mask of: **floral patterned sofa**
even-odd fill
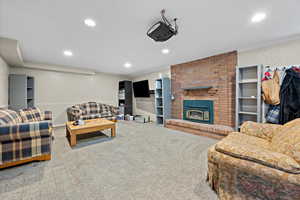
[[[84,103],[71,106],[72,107],[67,108],[67,112],[68,120],[71,121],[75,121],[81,119],[81,120],[85,120],[99,118],[105,118],[109,120],[116,120],[117,116],[119,113],[118,108],[110,105],[100,103],[92,102],[87,102],[89,103]]]
[[[218,195],[221,200],[232,200],[247,199],[251,200],[264,199],[273,200],[277,199],[292,200],[300,200],[300,117],[284,125],[262,124],[251,122],[245,122],[241,128],[241,132],[234,132],[210,148],[208,154],[208,171],[207,180],[210,186]]]

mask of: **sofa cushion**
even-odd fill
[[[287,123],[280,128],[276,133],[273,138],[271,144],[272,150],[281,153],[285,154],[292,157],[299,163],[300,163],[300,118],[299,118]]]
[[[91,114],[87,115],[81,115],[80,118],[81,120],[85,120],[92,119],[101,118],[101,114]]]
[[[241,127],[241,132],[248,135],[254,136],[265,139],[271,141],[272,139],[272,138],[276,132],[281,126],[281,125],[270,124],[264,123],[260,123],[249,121],[247,121],[243,123]]]
[[[12,125],[17,124],[22,122],[22,120],[20,116],[19,117],[18,113],[12,110],[6,109],[0,109],[0,126],[3,125]]]
[[[269,167],[284,171],[289,173],[300,174],[300,166],[294,159],[287,155],[281,153],[275,152],[251,143],[247,144],[243,144],[238,142],[234,139],[229,136],[224,139],[218,143],[217,143],[215,147],[216,151],[229,155],[233,157],[258,163]],[[247,141],[251,136],[244,136],[244,140]]]
[[[35,107],[31,108],[23,109],[19,110],[19,113],[22,119],[22,120],[24,123],[29,122],[33,122],[42,121],[44,119],[43,114],[40,110],[39,108]]]
[[[84,103],[80,105],[80,107],[83,113],[83,115],[96,114],[100,113],[100,105],[98,103],[94,102],[87,102],[89,103]]]
[[[228,140],[229,140],[234,143],[242,145],[252,145],[265,149],[270,149],[270,143],[269,141],[258,137],[246,135],[244,133],[236,132],[232,132],[227,136]]]
[[[112,110],[112,108],[110,107],[113,107],[105,104],[99,104],[100,110],[101,113],[105,113],[113,111]]]
[[[113,116],[111,112],[109,111],[105,112],[103,112],[101,113],[101,117],[104,118],[112,117]]]

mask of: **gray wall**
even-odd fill
[[[8,79],[9,67],[5,61],[0,57],[0,107],[7,107],[8,103]]]
[[[238,53],[238,65],[243,65],[262,64],[267,66],[290,65],[300,65],[300,54],[299,56],[300,48],[300,39],[297,39],[299,40],[295,40],[286,42],[280,44],[274,45],[267,47]]]
[[[100,102],[113,105],[118,105],[118,82],[127,78],[121,76],[99,73],[95,75],[84,75],[72,73],[57,72],[32,69],[10,67],[10,73],[19,74],[24,74],[32,76],[35,78],[35,98],[36,106],[44,110],[49,110],[53,112],[54,118],[54,125],[63,125],[67,119],[66,114],[66,108],[72,105],[85,102],[94,101]]]
[[[149,98],[134,98],[133,101],[133,113],[135,114],[146,115],[150,116],[151,120],[155,121],[156,120],[155,107],[155,100],[154,95],[150,95],[152,96]],[[162,77],[170,77],[170,67],[169,69],[156,72],[152,73],[145,74],[140,76],[137,76],[133,78],[133,82],[138,81],[144,80],[148,80],[149,82],[149,88],[150,90],[154,90],[155,88],[155,80]]]

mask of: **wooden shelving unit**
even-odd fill
[[[157,79],[155,82],[155,104],[156,116],[156,120],[157,124],[164,124],[165,120],[170,118],[171,116],[171,92],[170,79],[168,78],[160,78],[162,79]]]
[[[261,89],[262,69],[262,65],[251,65],[249,66],[237,66],[236,69],[236,130],[238,130],[243,122],[250,121],[261,122],[262,117],[261,98]]]

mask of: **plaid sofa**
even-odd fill
[[[262,199],[269,200],[300,200],[300,117],[284,125],[265,124],[252,122],[245,122],[241,128],[241,132],[234,132],[210,148],[208,152],[208,174],[207,179],[211,188],[217,192],[220,200],[237,200],[241,199],[254,200]]]
[[[105,118],[110,120],[114,120],[119,113],[118,108],[110,105],[93,102],[87,102],[89,103],[85,103],[74,105],[71,107],[67,108],[67,112],[68,120],[71,121],[75,121],[81,119],[81,120],[85,120],[99,118]]]
[[[29,159],[44,155],[51,155],[52,129],[52,114],[49,110],[43,113],[37,108],[33,108],[29,109],[20,110],[18,113],[12,110],[6,109],[0,109],[0,169],[4,165],[10,163]]]

